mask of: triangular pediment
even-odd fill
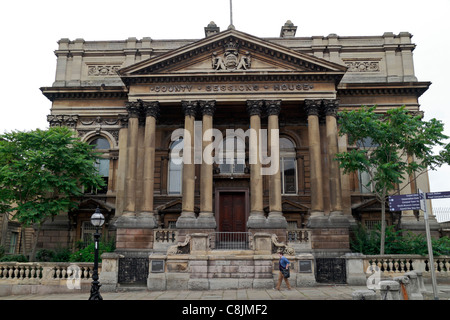
[[[257,75],[266,74],[291,74],[295,73],[336,75],[341,78],[346,70],[345,66],[333,63],[310,55],[297,52],[284,46],[235,30],[231,29],[197,41],[153,58],[148,59],[119,70],[119,74],[126,83],[134,78],[142,78],[146,77],[196,75],[203,76],[233,74]]]

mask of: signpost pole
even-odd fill
[[[431,273],[432,283],[434,298],[435,300],[439,300],[437,292],[437,288],[435,271],[433,253],[429,224],[428,219],[427,204],[425,194],[420,190],[419,189],[419,193],[421,197],[423,197],[424,208],[422,209],[424,212],[424,217],[426,232],[429,260],[429,268]]]

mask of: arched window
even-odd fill
[[[96,166],[98,171],[100,175],[103,179],[105,183],[105,186],[95,191],[91,191],[94,193],[104,194],[107,193],[108,187],[109,174],[110,164],[109,156],[108,154],[110,147],[109,141],[106,138],[100,137],[93,140],[89,143],[98,152],[103,153],[97,161]]]
[[[222,144],[219,147],[219,168],[221,174],[243,174],[245,170],[245,141],[241,138],[237,136],[232,136],[224,139]]]
[[[95,149],[101,150],[110,149],[110,145],[107,139],[102,137],[100,137],[95,139],[90,142],[90,145],[95,146]]]
[[[295,144],[289,139],[284,137],[280,137],[279,141],[280,149],[280,168],[282,188],[282,194],[288,195],[289,194],[297,194],[297,168],[296,157]]]
[[[168,180],[168,193],[173,195],[177,194],[181,194],[182,190],[182,176],[183,164],[182,159],[183,141],[182,137],[172,143],[170,147],[169,162],[168,171],[169,169]],[[178,155],[175,158],[174,155]]]

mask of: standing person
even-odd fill
[[[279,291],[281,286],[282,280],[284,279],[287,286],[288,290],[291,290],[291,287],[288,279],[283,273],[284,270],[289,270],[290,263],[288,259],[284,256],[282,251],[277,252],[279,253],[280,260],[279,261],[279,269],[280,271],[277,284],[275,289]]]

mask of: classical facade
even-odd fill
[[[121,41],[93,41],[61,39],[57,51],[56,79],[52,86],[40,88],[53,105],[48,119],[50,126],[70,126],[85,141],[93,144],[102,155],[98,167],[108,186],[103,190],[87,190],[78,210],[62,215],[43,228],[40,247],[51,247],[54,242],[72,244],[89,238],[92,232],[88,218],[99,206],[107,219],[104,233],[115,237],[117,252],[136,255],[168,251],[166,244],[187,243],[193,234],[208,234],[211,247],[220,243],[215,240],[224,235],[241,235],[270,234],[274,242],[287,244],[299,252],[335,256],[348,252],[351,226],[359,221],[369,227],[380,220],[380,206],[364,185],[364,174],[343,175],[334,157],[336,153],[350,149],[346,137],[338,134],[336,111],[376,105],[379,112],[404,105],[412,112],[421,112],[418,100],[431,83],[418,81],[414,73],[412,35],[407,33],[344,37],[335,35],[296,38],[296,27],[288,21],[277,38],[260,38],[232,28],[222,31],[212,23],[205,28],[205,38],[196,40],[165,40],[129,38]],[[388,224],[399,224],[414,229],[423,228],[417,218],[418,212],[404,212],[401,221],[399,211],[387,214]],[[427,177],[423,177],[403,193],[415,193],[417,189],[429,190]]]

